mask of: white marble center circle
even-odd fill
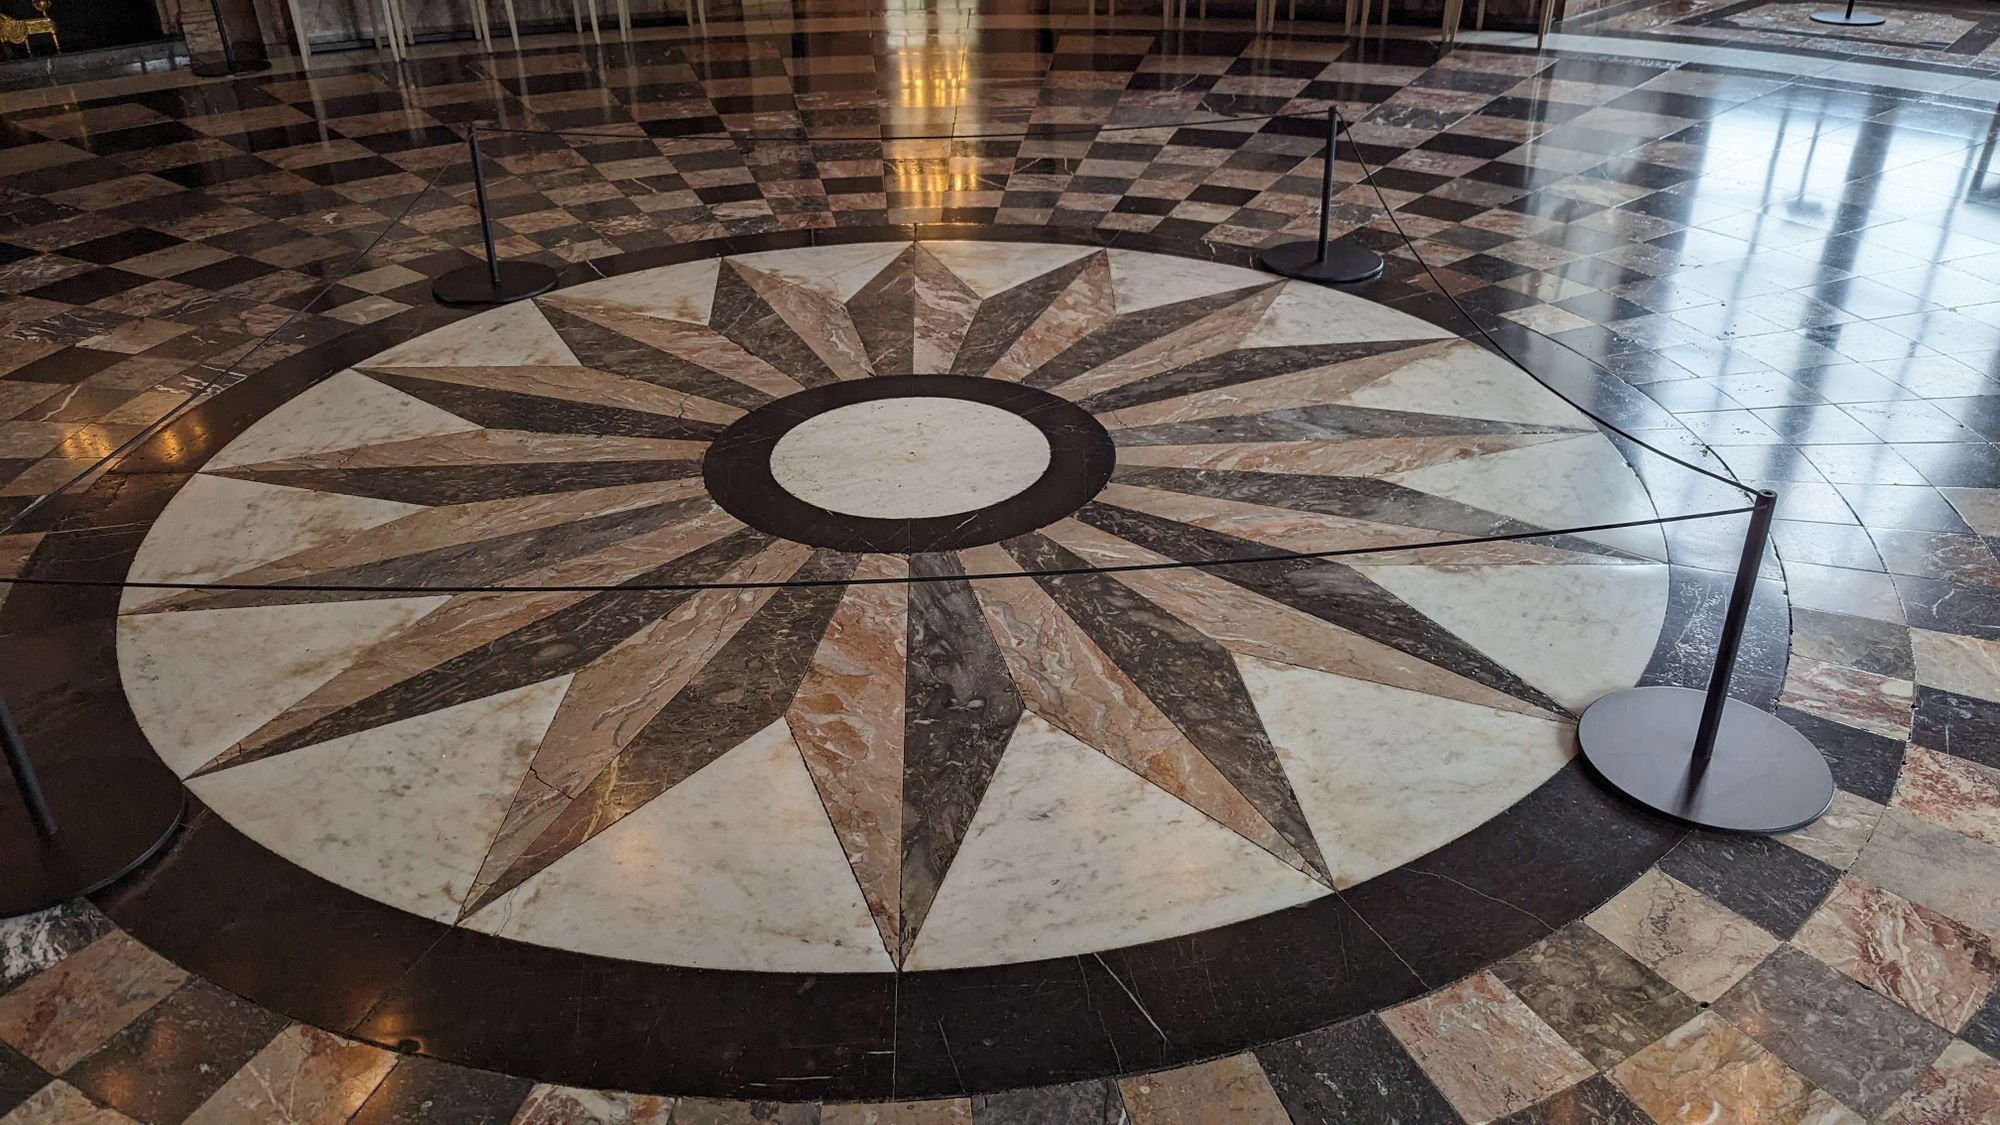
[[[775,444],[769,465],[776,483],[798,498],[823,509],[858,517],[899,519],[939,517],[974,511],[1018,495],[1036,482],[1048,468],[1052,453],[1046,436],[1027,420],[997,407],[955,398],[915,397],[873,401],[835,408],[792,428]]]

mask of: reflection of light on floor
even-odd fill
[[[73,460],[98,459],[109,455],[120,443],[99,427],[91,426],[79,430],[67,438],[56,451],[58,456]]]
[[[924,166],[893,165],[887,170],[886,187],[891,193],[903,193],[916,198],[901,203],[908,206],[944,206],[948,193],[981,191],[978,175],[968,170],[952,170],[939,168],[926,161]]]
[[[889,86],[894,105],[901,108],[940,109],[960,107],[969,100],[971,83],[970,30],[961,24],[938,23],[930,11],[893,9],[884,13],[885,37],[891,48],[889,58]]]

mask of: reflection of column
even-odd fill
[[[265,70],[269,65],[263,37],[263,24],[253,0],[184,0],[181,10],[183,34],[188,46],[192,68],[196,74],[207,77]]]

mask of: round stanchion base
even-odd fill
[[[179,778],[158,759],[121,757],[36,763],[36,771],[59,830],[52,837],[44,837],[37,830],[18,792],[3,779],[0,785],[0,855],[6,855],[7,876],[0,880],[0,919],[36,912],[104,887],[138,867],[161,848],[181,820],[185,791]]]
[[[499,284],[495,284],[486,263],[475,263],[451,271],[436,279],[433,289],[434,298],[445,304],[466,306],[499,305],[537,296],[554,288],[558,280],[557,271],[545,265],[521,261],[508,261],[498,264]]]
[[[1336,284],[1368,281],[1380,276],[1385,268],[1382,257],[1354,242],[1345,239],[1328,242],[1324,259],[1319,256],[1319,243],[1308,240],[1282,244],[1263,251],[1258,260],[1266,269],[1287,277]]]
[[[1839,26],[1860,27],[1878,26],[1886,23],[1886,17],[1864,12],[1823,11],[1810,14],[1810,19],[1815,22]]]
[[[1826,759],[1810,741],[1775,716],[1735,699],[1727,701],[1709,766],[1692,791],[1689,784],[1691,751],[1705,700],[1704,692],[1678,687],[1647,687],[1615,692],[1590,705],[1579,720],[1578,737],[1585,763],[1610,787],[1638,803],[1680,821],[1705,828],[1738,833],[1775,834],[1802,828],[1826,813],[1835,791]]]

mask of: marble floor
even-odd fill
[[[1541,53],[1515,32],[1470,33],[1457,51],[1299,22],[1262,35],[1231,11],[1166,32],[1152,13],[804,8],[596,44],[555,35],[493,57],[435,44],[401,67],[360,54],[231,82],[153,76],[0,98],[0,564],[0,668],[38,754],[164,759],[189,785],[191,817],[160,860],[92,899],[0,926],[0,1121],[1975,1121],[2000,1116],[2000,672],[1991,277],[2000,239],[1983,182],[2000,71],[1979,9],[1893,9],[1887,49],[1794,30],[1795,5],[1613,5],[1567,22]],[[1780,519],[1736,689],[1801,729],[1828,757],[1841,791],[1824,821],[1779,840],[1691,834],[1603,794],[1573,761],[1575,713],[1619,686],[1701,682],[1741,530],[1739,495],[1700,468],[1780,490]],[[488,312],[445,309],[427,291],[479,242],[458,127],[487,120],[501,252],[558,266],[557,290]],[[1329,290],[1256,270],[1255,248],[1312,231],[1327,105],[1356,122],[1331,218],[1389,259],[1381,281]]]

